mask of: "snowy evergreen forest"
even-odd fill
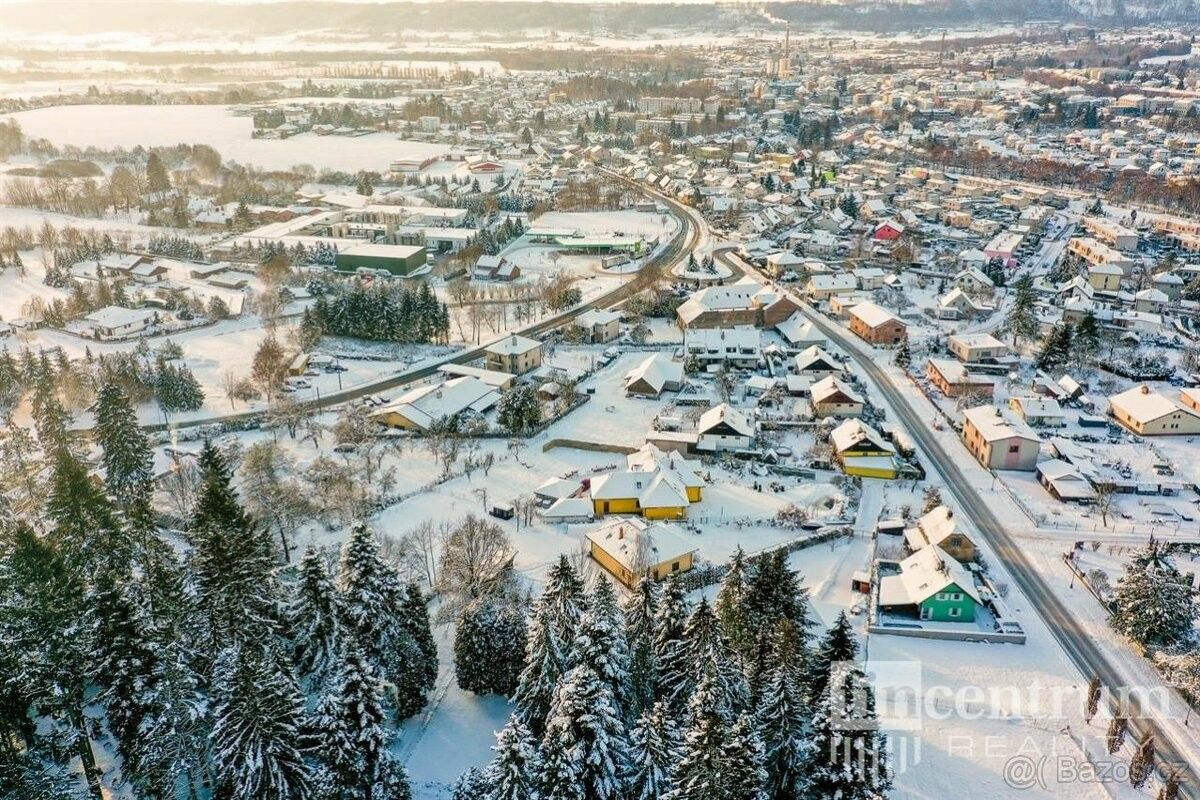
[[[883,797],[891,785],[883,735],[877,730],[872,693],[856,661],[859,645],[844,613],[825,633],[815,632],[805,592],[782,556],[764,558],[751,568],[740,551],[733,558],[716,602],[690,602],[679,582],[656,584],[645,578],[622,604],[608,579],[599,575],[588,588],[566,556],[554,568],[529,617],[513,613],[503,591],[476,599],[459,620],[455,648],[457,679],[464,689],[510,694],[514,712],[495,744],[495,759],[484,768],[468,770],[455,788],[454,799],[525,800],[542,797],[548,800],[792,800],[799,797],[862,800]],[[524,649],[524,662],[513,663],[512,653]]]
[[[95,797],[116,786],[131,797],[233,800],[404,800],[411,796],[407,775],[391,750],[398,724],[425,708],[440,667],[426,594],[403,581],[365,522],[352,522],[339,553],[310,550],[289,565],[280,541],[243,506],[229,454],[207,441],[199,454],[194,503],[178,530],[164,527],[156,509],[150,442],[137,425],[129,395],[115,380],[99,389],[92,452],[77,435],[49,380],[31,391],[36,436],[19,428],[3,454],[15,484],[0,513],[0,796],[41,800]],[[681,584],[642,582],[622,602],[606,577],[586,578],[563,556],[534,601],[511,567],[499,525],[469,515],[448,534],[439,563],[439,616],[455,623],[454,678],[468,691],[509,696],[513,716],[497,737],[493,762],[467,771],[452,792],[457,800],[519,800],[783,800],[798,797],[858,799],[881,798],[890,786],[887,758],[851,625],[843,614],[828,631],[817,631],[799,578],[780,554],[752,562],[735,554],[715,602],[689,600]]]
[[[410,797],[406,773],[387,751],[397,723],[421,709],[438,667],[424,593],[404,583],[380,555],[375,534],[363,524],[354,525],[335,563],[310,550],[295,568],[282,564],[274,536],[247,515],[233,486],[227,457],[210,443],[200,453],[194,508],[181,533],[162,529],[152,503],[154,484],[150,447],[123,389],[110,382],[98,392],[94,436],[103,482],[94,480],[83,442],[68,433],[70,420],[53,391],[33,391],[36,438],[17,427],[11,432],[21,445],[4,449],[14,482],[25,484],[4,499],[0,525],[0,797],[47,800],[104,796],[108,785],[137,798],[399,800]]]
[[[368,340],[407,343],[445,342],[450,330],[450,315],[446,304],[439,301],[427,282],[421,282],[414,286],[392,283],[365,285],[357,281],[341,281],[315,280],[309,284],[309,289],[316,297],[315,304],[305,314],[306,326],[315,325],[321,334],[350,337]]]

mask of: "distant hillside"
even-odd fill
[[[1100,24],[1133,24],[1141,22],[1183,22],[1200,20],[1200,0],[818,0],[808,1],[769,3],[766,8],[772,15],[797,22],[822,23],[863,30],[887,31],[902,28],[943,27],[958,25],[976,25],[982,22],[1022,22],[1034,20],[1056,20]]]
[[[442,0],[432,2],[332,3],[315,0],[225,3],[212,1],[134,0],[116,3],[81,0],[57,0],[50,16],[44,0],[3,4],[4,26],[13,31],[82,34],[101,32],[137,32],[153,34],[177,34],[182,31],[213,32],[257,36],[304,32],[393,33],[403,31],[470,31],[506,33],[530,30],[553,30],[571,32],[641,33],[652,28],[747,30],[764,27],[770,17],[806,24],[863,30],[894,31],[996,22],[1053,19],[1100,24],[1200,20],[1200,0],[792,0],[755,6],[733,0],[712,3],[632,2],[526,2],[518,0]]]

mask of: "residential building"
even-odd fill
[[[949,350],[961,361],[965,363],[985,363],[994,362],[1005,357],[1009,354],[1008,346],[990,334],[956,334],[950,336],[948,342]]]
[[[698,451],[715,452],[729,450],[745,450],[751,446],[756,432],[755,425],[751,422],[739,411],[725,402],[706,411],[700,418],[697,424],[697,439],[695,447]]]
[[[522,375],[542,365],[542,345],[540,341],[519,335],[515,333],[486,347],[485,352],[487,369],[505,372],[515,375]]]
[[[887,310],[872,302],[862,302],[849,309],[850,330],[861,338],[874,345],[890,346],[898,344],[906,338],[906,324]]]
[[[589,309],[576,317],[574,324],[584,332],[585,341],[595,344],[606,343],[617,339],[620,334],[620,316],[618,312],[607,309]]]
[[[750,369],[756,367],[761,357],[761,330],[751,327],[737,328],[687,328],[684,332],[684,348],[687,360],[694,360],[703,367],[714,365],[722,365]]]
[[[830,375],[813,384],[810,390],[810,395],[814,416],[820,419],[827,417],[861,417],[865,402],[862,396],[848,385],[834,376]]]
[[[930,358],[927,364],[926,377],[945,397],[955,397],[971,394],[991,396],[994,390],[993,379],[985,375],[976,375],[971,373],[965,364],[955,360],[935,358]]]
[[[694,538],[679,526],[668,522],[649,523],[636,518],[607,520],[586,533],[589,556],[628,588],[633,589],[644,576],[658,581],[693,569],[695,555]]]
[[[913,616],[922,621],[949,623],[974,621],[978,610],[983,604],[982,598],[969,571],[945,551],[935,545],[929,545],[899,562],[897,574],[881,574],[879,581],[879,604],[881,612]]]
[[[626,374],[624,381],[625,392],[629,395],[657,398],[665,391],[678,391],[684,384],[684,368],[682,363],[673,361],[665,353],[656,353],[644,359],[641,363]]]
[[[837,460],[846,474],[865,478],[894,479],[899,473],[894,446],[885,440],[875,429],[858,419],[847,419],[831,432],[830,440]]]
[[[939,547],[960,563],[974,562],[978,556],[975,544],[967,534],[961,530],[951,509],[944,505],[939,505],[920,517],[914,526],[906,528],[904,532],[907,547],[910,552],[916,552],[931,545]]]
[[[1109,413],[1119,422],[1133,432],[1143,436],[1166,435],[1192,435],[1200,433],[1200,414],[1193,407],[1175,401],[1143,384],[1109,397]]]
[[[968,449],[982,465],[990,469],[1033,471],[1040,451],[1041,440],[1026,423],[1016,418],[1003,415],[1001,410],[991,405],[982,405],[963,412],[963,439]]]
[[[376,409],[371,414],[372,419],[386,426],[421,431],[429,431],[435,424],[468,414],[482,414],[494,406],[501,396],[497,389],[473,376],[464,376],[440,383],[414,388],[391,403]]]

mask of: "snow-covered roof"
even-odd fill
[[[982,601],[970,572],[961,564],[940,547],[930,545],[919,550],[900,562],[900,574],[881,577],[879,599],[881,605],[887,606],[919,604],[953,584],[978,603]]]
[[[700,433],[708,432],[723,424],[727,425],[743,436],[752,436],[755,431],[754,425],[739,411],[727,403],[723,403],[706,411],[699,419],[697,428]]]
[[[963,416],[980,434],[985,441],[992,442],[1013,438],[1021,438],[1036,442],[1041,441],[1035,432],[1024,422],[1010,416],[1002,415],[1001,410],[991,405],[982,405],[964,411]]]
[[[863,404],[864,399],[845,383],[830,375],[815,383],[811,389],[811,396],[813,404],[818,404],[839,393],[843,394],[850,402]]]
[[[830,435],[835,452],[840,453],[853,449],[865,441],[870,443],[877,450],[889,452],[894,452],[894,447],[883,439],[881,435],[872,427],[858,419],[847,419],[832,431]]]
[[[785,320],[776,325],[776,330],[790,343],[794,345],[809,344],[818,344],[823,345],[827,343],[826,337],[816,328],[815,323],[808,319],[800,312],[795,312]]]
[[[428,428],[440,419],[453,417],[469,409],[482,413],[495,404],[500,396],[496,390],[473,376],[463,376],[442,383],[419,387],[409,391],[393,402],[376,410],[372,416],[381,416],[396,412],[421,428]]]
[[[1141,424],[1145,424],[1181,410],[1191,413],[1190,409],[1184,407],[1167,397],[1142,384],[1126,391],[1109,397],[1110,406],[1119,409],[1131,419]]]
[[[520,355],[534,350],[541,347],[541,341],[519,335],[514,334],[490,345],[485,348],[486,352],[499,355]]]
[[[852,316],[856,317],[872,329],[893,321],[900,321],[897,317],[889,311],[870,301],[854,305],[849,311]]]
[[[627,570],[636,571],[679,558],[697,549],[694,542],[680,526],[667,522],[650,523],[638,518],[617,518],[607,521],[586,533],[587,538],[611,556]]]

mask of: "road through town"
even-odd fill
[[[830,340],[836,342],[864,371],[886,400],[928,461],[942,476],[962,510],[974,523],[1017,586],[1044,621],[1056,640],[1084,677],[1098,676],[1112,693],[1128,685],[1125,672],[1112,663],[1034,566],[1025,552],[994,512],[988,501],[965,476],[953,457],[946,451],[908,400],[877,362],[878,353],[866,354],[849,333],[803,303],[802,310]],[[1137,695],[1131,695],[1133,707],[1123,710],[1130,719],[1130,729],[1138,740],[1148,734],[1154,735],[1160,760],[1177,766],[1182,775],[1181,795],[1186,797],[1199,798],[1194,761],[1196,746],[1193,740],[1178,730],[1179,720],[1155,718],[1147,709],[1137,708]],[[729,253],[718,253],[717,257],[731,267],[738,263]],[[968,457],[964,449],[957,457]]]

